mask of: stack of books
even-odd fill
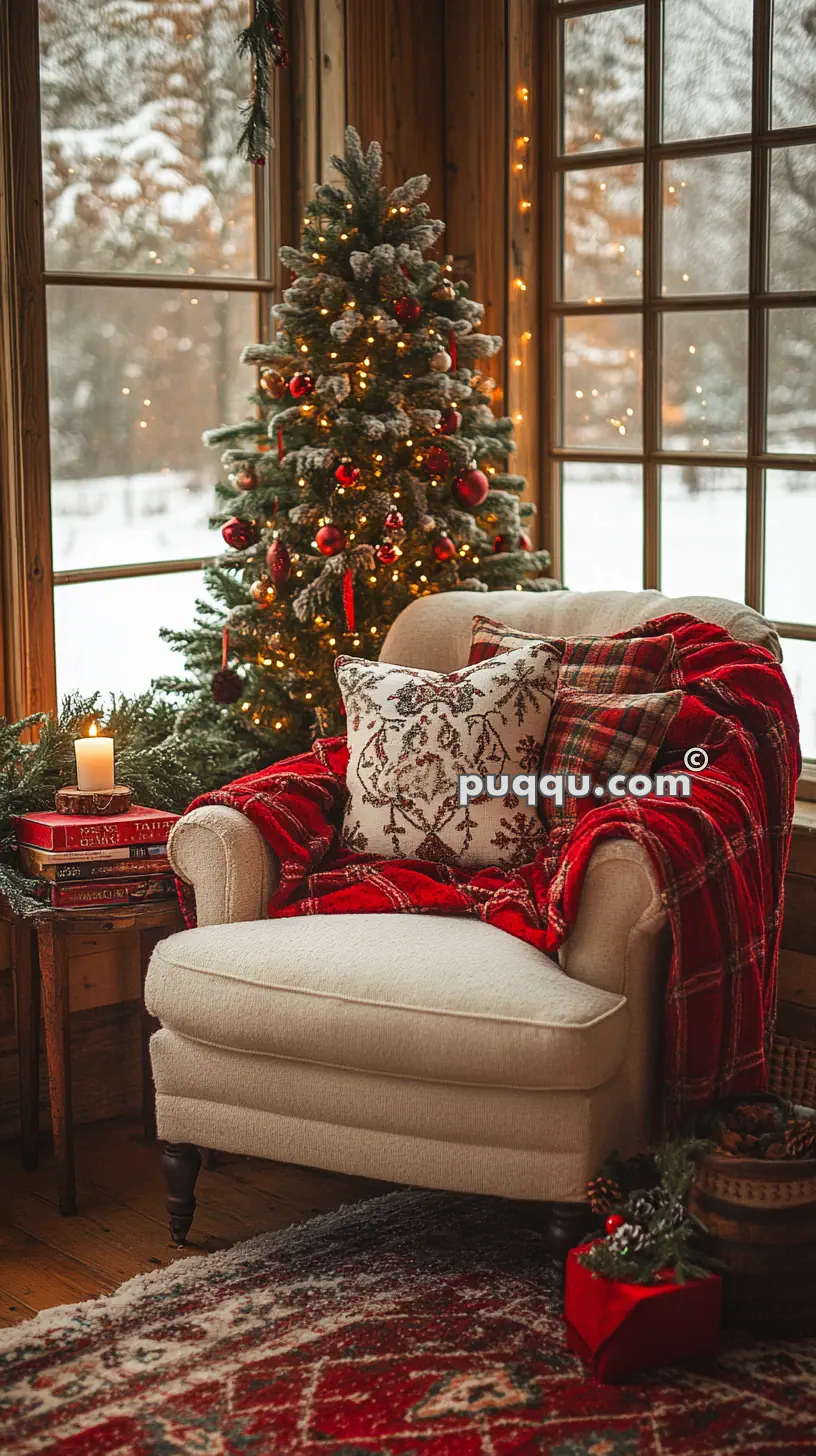
[[[167,854],[167,836],[179,816],[163,811],[136,806],[116,816],[83,816],[46,812],[27,813],[14,819],[23,871],[49,883],[51,905],[63,909],[126,906],[170,900],[175,896],[175,882]]]

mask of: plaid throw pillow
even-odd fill
[[[542,641],[564,652],[558,688],[571,687],[587,692],[641,694],[673,686],[676,650],[671,634],[649,637],[622,638],[605,636],[589,637],[547,638],[499,623],[487,617],[478,616],[474,618],[469,664],[486,661],[501,653],[514,650],[532,641]]]
[[[604,786],[612,774],[648,774],[682,701],[682,691],[676,690],[664,693],[612,694],[591,693],[569,687],[559,688],[553,709],[540,763],[540,775],[559,775],[566,785],[566,775],[589,776],[592,786],[587,796],[578,798],[565,795],[561,805],[554,799],[541,799],[539,809],[542,821],[550,830],[557,825],[574,823],[582,811],[603,801],[604,797],[595,793],[596,785]]]

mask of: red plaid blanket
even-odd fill
[[[311,752],[287,760],[194,801],[235,807],[257,825],[280,862],[280,883],[269,904],[270,917],[369,911],[475,915],[554,956],[576,919],[584,874],[595,846],[604,839],[633,838],[645,848],[653,867],[671,927],[672,949],[665,1008],[665,1121],[673,1129],[687,1111],[730,1093],[761,1089],[766,1083],[768,1046],[774,1020],[776,961],[796,780],[799,769],[798,726],[790,691],[780,668],[766,649],[736,641],[721,628],[675,614],[633,629],[631,637],[672,631],[678,648],[677,684],[685,695],[656,765],[664,772],[682,772],[684,751],[701,745],[709,754],[709,767],[695,776],[690,799],[626,799],[588,804],[576,825],[556,828],[534,862],[518,870],[482,869],[475,874],[420,860],[388,860],[343,850],[338,840],[345,799],[346,745],[342,738],[319,740]]]

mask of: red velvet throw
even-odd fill
[[[554,956],[576,920],[584,875],[595,847],[605,840],[628,838],[642,844],[651,861],[671,927],[672,949],[665,1004],[665,1124],[671,1130],[688,1111],[724,1095],[764,1088],[773,1022],[784,878],[799,765],[798,727],[791,694],[781,668],[766,649],[734,640],[724,629],[678,613],[640,626],[620,636],[674,635],[677,647],[676,685],[684,698],[664,741],[655,770],[682,773],[685,750],[705,746],[709,766],[694,775],[691,798],[588,800],[576,824],[556,827],[533,863],[516,870],[483,869],[471,873],[428,861],[380,858],[344,850],[338,842],[345,797],[346,742],[341,738],[318,740],[311,752],[284,761],[196,800],[192,806],[222,804],[241,811],[258,827],[280,861],[280,883],[269,904],[269,917],[366,912],[404,912],[476,916]]]

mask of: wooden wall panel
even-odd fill
[[[508,51],[507,66],[508,122],[504,162],[508,173],[508,294],[506,348],[507,412],[514,420],[517,449],[509,468],[527,477],[526,498],[538,503],[539,429],[539,364],[540,336],[538,326],[539,304],[539,152],[536,122],[538,99],[538,59],[537,8],[525,0],[508,0]],[[541,540],[540,519],[534,519],[532,533],[536,545]]]
[[[346,123],[346,69],[345,0],[319,0],[319,39],[320,131],[319,152],[320,174],[322,180],[334,180],[334,175],[328,165],[328,158],[343,151],[343,136]]]
[[[73,1106],[75,1123],[92,1122],[139,1111],[141,1107],[140,1032],[140,1010],[136,1001],[74,1012],[71,1016],[71,1048],[73,1075]],[[0,1139],[20,1137],[17,1051],[8,1050],[0,1053]],[[41,1036],[40,1073],[40,1126],[43,1131],[50,1129],[47,1065]]]
[[[78,933],[69,939],[69,971],[75,1120],[83,1123],[138,1110],[140,1106],[140,964],[138,931],[94,936]],[[9,925],[0,921],[0,1138],[20,1136],[19,1092],[13,989],[8,950]],[[41,1127],[48,1128],[47,1095],[48,1083],[44,1033],[41,1028],[40,1083]]]
[[[434,216],[444,217],[444,78],[443,45],[445,5],[439,0],[346,0],[346,97],[348,122],[357,128],[365,145],[376,139],[383,145],[385,184],[391,187],[418,173],[429,173],[432,183],[427,197]]]
[[[484,330],[506,338],[508,265],[506,213],[507,175],[506,0],[445,0],[445,119],[447,248],[454,255],[457,272],[467,280],[474,298],[485,305]],[[504,391],[506,365],[506,351],[489,367]],[[504,393],[496,401],[501,408]]]

